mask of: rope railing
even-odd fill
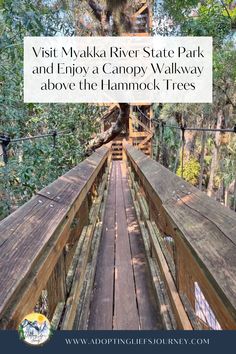
[[[53,146],[55,149],[56,145],[56,140],[57,136],[63,136],[67,135],[74,134],[75,129],[70,129],[72,130],[60,131],[54,130],[44,134],[34,135],[35,136],[30,136],[19,138],[10,138],[8,134],[1,134],[0,137],[0,143],[2,146],[2,151],[3,161],[6,165],[8,162],[8,152],[9,144],[22,142],[25,141],[40,139],[49,137],[53,137]]]
[[[224,132],[236,133],[236,123],[233,128],[206,128],[200,127],[202,128],[196,127],[189,127],[185,125],[177,126],[173,125],[169,125],[167,124],[163,121],[158,121],[157,124],[159,126],[161,126],[173,129],[182,130],[194,131],[211,132],[219,132],[226,133]]]
[[[181,176],[183,179],[184,169],[184,159],[185,139],[185,131],[194,131],[214,133],[218,132],[225,133],[236,133],[236,123],[233,128],[214,128],[194,127],[189,127],[185,124],[186,125],[183,124],[179,126],[166,124],[166,122],[162,121],[157,121],[156,123],[158,128],[160,128],[161,134],[160,144],[163,145],[164,132],[165,128],[175,129],[181,131]]]

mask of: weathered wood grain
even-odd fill
[[[163,254],[160,246],[156,236],[151,222],[147,221],[148,230],[150,234],[150,237],[155,254],[160,270],[162,274],[162,278],[166,284],[167,291],[173,308],[175,313],[176,319],[177,324],[179,329],[192,330],[192,326],[185,311],[184,307],[182,303],[175,284],[170,272],[168,265]]]
[[[135,211],[127,179],[127,173],[126,166],[123,164],[122,175],[122,182],[123,188],[125,209],[131,250],[131,258],[134,272],[135,286],[137,301],[140,323],[140,329],[145,330],[163,329],[162,322],[160,316],[160,312],[155,300],[149,272],[147,268],[145,252],[144,246]]]
[[[0,316],[4,327],[9,320],[9,316],[15,315],[13,308],[21,304],[18,308],[18,316],[21,316],[23,310],[32,309],[33,302],[45,285],[68,239],[70,226],[74,217],[101,168],[102,168],[108,156],[108,148],[103,147],[93,156],[86,160],[79,166],[57,180],[39,193],[27,203],[0,223],[0,282],[2,286],[0,293]],[[32,301],[29,301],[29,294],[30,286],[32,286]],[[47,253],[47,259],[44,258]]]
[[[86,229],[86,234],[82,246],[80,255],[74,277],[70,292],[66,302],[65,312],[62,320],[61,329],[68,330],[72,330],[76,313],[76,309],[78,305],[83,288],[83,284],[90,252],[91,245],[94,229],[94,225],[89,225]]]
[[[116,170],[113,164],[108,189],[108,193],[104,216],[103,226],[98,258],[93,295],[93,300],[91,304],[89,321],[88,325],[88,329],[95,330],[111,330],[113,326],[113,298],[114,276],[114,264],[115,224],[115,210],[114,205],[116,197],[115,183],[116,177]]]
[[[96,263],[97,255],[96,257],[96,252],[93,246],[94,242],[99,242],[98,235],[95,231],[99,217],[103,195],[106,183],[105,178],[99,187],[101,195],[97,196],[93,203],[89,217],[90,224],[86,227],[86,231],[84,239],[79,256],[75,255],[78,260],[75,272],[73,278],[73,280],[69,295],[66,302],[65,313],[62,321],[61,328],[64,329],[72,329],[74,326],[78,305],[82,302],[85,295],[89,298],[87,300],[89,304],[90,292],[87,285],[93,282],[93,276],[90,259],[93,258],[93,263]],[[84,315],[86,315],[86,311],[87,305],[84,308]],[[91,278],[85,278],[89,276]]]
[[[65,302],[66,298],[66,275],[65,258],[63,253],[62,253],[57,262],[47,283],[47,291],[48,313],[48,318],[51,319],[59,302]]]
[[[211,295],[210,303],[214,304],[213,296],[221,299],[221,308],[223,308],[229,319],[228,329],[233,328],[233,321],[236,326],[236,262],[236,214],[232,211],[226,208],[169,171],[161,165],[145,156],[142,152],[138,151],[132,147],[127,145],[126,147],[127,155],[133,170],[138,177],[149,201],[151,216],[161,231],[172,236],[181,248],[185,247],[191,253],[190,261],[196,263],[200,273],[204,275],[205,281],[203,282]],[[177,269],[177,276],[180,277],[183,270]],[[198,278],[198,272],[191,275],[196,279]],[[178,268],[181,263],[181,259],[178,259]],[[178,248],[176,252],[178,256]]]
[[[58,330],[57,329],[59,325],[64,308],[65,304],[64,302],[59,302],[57,305],[57,306],[53,315],[53,317],[51,321],[51,325],[54,330]]]
[[[137,307],[136,298],[133,269],[132,265],[129,238],[127,227],[127,223],[124,205],[123,189],[120,163],[119,162],[115,164],[117,170],[116,183],[116,226],[117,230],[116,239],[115,268],[115,287],[114,310],[114,322],[113,329],[123,329],[121,330],[130,329],[134,330],[140,328],[138,309]]]
[[[90,255],[88,264],[87,265],[86,272],[84,280],[83,289],[76,311],[75,320],[73,325],[73,329],[83,330],[87,329],[89,316],[90,306],[95,275],[98,258],[98,252],[100,244],[101,237],[102,231],[102,221],[104,217],[105,207],[106,202],[107,198],[107,192],[105,189],[107,182],[107,173],[104,173],[103,177],[103,181],[100,185],[99,190],[99,195],[101,195],[103,202],[100,210],[97,216],[95,216],[98,220],[96,224],[92,242]],[[97,198],[98,203],[99,198]]]

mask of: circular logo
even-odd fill
[[[18,328],[18,331],[21,339],[25,341],[27,343],[33,345],[40,345],[44,343],[49,339],[52,334],[52,329],[51,325],[49,321],[43,314],[39,313],[33,312],[24,317]]]

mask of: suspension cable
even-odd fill
[[[72,128],[74,129],[64,131],[60,131],[54,130],[50,132],[45,134],[41,134],[33,136],[18,138],[11,139],[8,134],[4,134],[0,135],[0,143],[2,146],[2,150],[3,160],[5,164],[6,165],[8,161],[8,145],[12,143],[16,143],[24,141],[34,140],[49,137],[53,137],[53,146],[55,149],[56,145],[56,137],[59,136],[74,134],[75,128]]]
[[[227,132],[236,133],[236,123],[235,126],[232,128],[207,128],[189,127],[185,126],[184,130],[193,131],[212,132]],[[181,126],[169,125],[164,122],[159,120],[157,123],[158,125],[163,124],[167,127],[173,129],[182,130],[182,128]]]

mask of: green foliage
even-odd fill
[[[164,0],[158,12],[158,16],[160,17],[160,13],[163,18],[169,18],[169,23],[173,22],[171,26],[176,28],[177,33],[181,33],[181,35],[192,36],[212,36],[216,46],[221,46],[226,36],[230,34],[233,18],[229,18],[229,6],[232,1],[224,1],[224,7],[221,1],[213,0],[207,0],[203,2],[199,2],[198,0],[180,0],[174,1],[168,0]],[[231,11],[233,15],[235,11]]]
[[[227,146],[223,146],[220,152],[220,157],[219,174],[220,178],[224,180],[225,184],[228,186],[231,182],[235,180],[236,176],[235,177],[236,165],[236,137],[232,136]]]
[[[5,132],[12,135],[12,128],[14,128],[15,136],[30,135],[47,132],[56,129],[59,131],[69,131],[74,128],[72,133],[65,135],[59,135],[56,139],[56,145],[54,149],[53,144],[53,139],[50,137],[17,143],[13,143],[9,145],[9,159],[7,167],[7,172],[3,165],[0,168],[0,184],[3,188],[3,198],[0,204],[0,215],[3,217],[9,213],[9,204],[12,211],[17,206],[21,205],[34,195],[38,191],[80,162],[84,157],[84,150],[88,141],[91,139],[91,134],[97,130],[97,124],[93,116],[98,116],[100,108],[84,104],[80,105],[61,105],[35,105],[34,109],[35,115],[29,117],[25,127],[20,127],[16,123],[11,126],[5,125]],[[28,129],[28,134],[25,133]]]
[[[97,132],[97,123],[94,117],[98,118],[101,110],[98,106],[83,104],[24,104],[23,99],[23,40],[25,36],[73,35],[75,30],[73,26],[73,13],[71,9],[62,4],[49,1],[24,0],[20,1],[12,0],[5,0],[1,2],[0,15],[0,32],[1,38],[0,47],[0,134],[7,134],[12,138],[17,138],[47,133],[52,130],[63,131],[69,131],[73,130],[73,134],[57,137],[56,149],[52,148],[53,142],[52,137],[13,144],[8,146],[9,162],[6,168],[0,158],[0,219],[3,218],[17,207],[25,202],[39,190],[51,182],[81,161],[84,157],[84,150],[93,133]]]
[[[196,158],[192,157],[191,156],[189,160],[184,162],[183,171],[183,178],[188,182],[194,185],[197,185],[200,172],[200,164]],[[181,172],[182,170],[181,163],[179,167],[178,166],[177,175],[180,176],[181,176]]]
[[[229,18],[224,15],[224,9],[221,4],[217,1],[212,0],[208,1],[201,5],[198,10],[198,14],[196,18],[194,17],[189,18],[188,21],[184,22],[182,26],[182,32],[187,35],[204,36],[212,36],[216,45],[221,45],[226,35],[230,33],[231,26],[231,22]]]
[[[156,11],[158,24],[156,32],[162,35],[213,36],[213,104],[164,104],[161,110],[153,108],[157,117],[170,124],[176,125],[184,121],[189,126],[215,128],[217,121],[218,113],[222,112],[224,116],[224,122],[225,127],[233,127],[235,123],[235,110],[236,54],[233,28],[235,28],[236,14],[236,8],[232,0],[223,0],[225,1],[211,0],[202,1],[194,0],[179,0],[175,1],[167,0],[163,0]],[[203,171],[206,182],[213,173],[214,179],[220,181],[223,179],[227,186],[235,179],[235,175],[236,159],[235,155],[236,147],[231,138],[230,144],[224,145],[221,142],[219,160],[217,163],[217,172],[212,167],[212,154],[216,146],[216,133],[207,133],[205,148],[204,167]],[[193,156],[189,160],[184,162],[184,178],[193,184],[197,184],[200,169],[199,164],[202,147],[201,141],[202,137],[201,133],[196,133],[197,137],[194,143],[194,149]],[[167,151],[171,151],[171,143],[167,141]],[[178,169],[177,175],[181,175],[181,165]]]
[[[209,167],[211,163],[212,159],[212,156],[210,155],[208,155],[204,157],[204,161],[207,167],[208,166]]]
[[[178,0],[174,1],[168,0],[164,0],[162,3],[163,9],[164,11],[176,20],[176,22],[180,23],[190,15],[192,10],[193,9],[197,8],[199,1],[197,0]]]
[[[201,116],[203,112],[205,117],[207,114],[208,116],[211,111],[211,106],[208,104],[190,104],[178,103],[174,104],[172,103],[168,103],[163,106],[163,108],[160,113],[160,119],[163,119],[164,121],[171,120],[175,120],[175,117],[176,113],[181,114],[188,117],[189,121],[191,120],[192,117],[195,122],[197,118]]]
[[[21,324],[20,324],[18,328],[18,330],[19,336],[21,340],[24,340],[25,338],[23,327]]]
[[[215,50],[213,58],[213,70],[215,90],[220,90],[222,95],[222,91],[227,93],[228,96],[233,96],[235,91],[236,71],[236,64],[235,66],[236,58],[236,53],[235,46],[232,41],[227,41],[224,45],[220,50]]]
[[[168,166],[172,172],[175,168],[176,160],[176,156],[178,153],[180,142],[180,137],[179,132],[180,131],[168,128],[166,128],[164,129],[163,142],[163,146],[165,146],[167,148],[165,149],[168,153],[168,158],[169,166]]]

